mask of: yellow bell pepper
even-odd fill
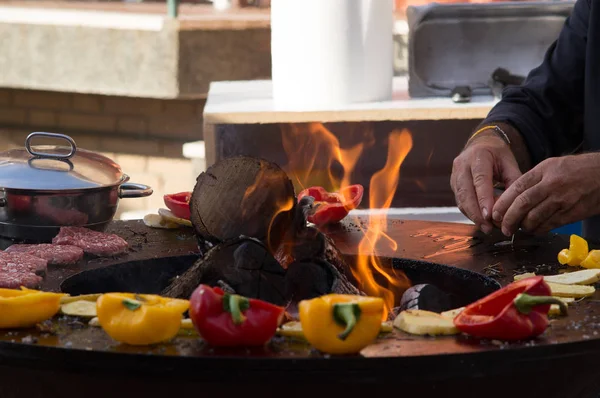
[[[34,327],[37,324],[47,320],[57,314],[60,308],[60,300],[65,294],[46,292],[22,288],[21,290],[15,289],[0,289],[0,328],[6,329]]]
[[[600,250],[591,250],[586,258],[582,261],[580,265],[585,268],[592,269],[596,268],[600,268]]]
[[[180,330],[183,314],[189,307],[189,300],[165,298],[157,295],[150,295],[126,293],[107,293],[99,297],[96,304],[98,321],[103,330],[114,340],[131,345],[149,345],[168,341],[175,337]]]
[[[558,259],[559,263],[563,265],[567,264],[570,266],[579,266],[581,262],[585,260],[588,255],[589,248],[586,240],[576,235],[570,235],[570,245],[569,249],[564,249],[560,251],[558,255]]]
[[[299,302],[299,316],[304,336],[311,345],[320,351],[330,354],[350,354],[357,353],[376,339],[381,330],[381,321],[384,309],[384,303],[381,298],[334,294],[331,294]]]

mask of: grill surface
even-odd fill
[[[600,368],[595,359],[600,353],[598,302],[595,297],[571,306],[568,318],[555,320],[543,338],[532,343],[505,345],[498,342],[482,342],[464,337],[424,338],[395,332],[364,351],[364,357],[329,357],[318,354],[302,343],[277,338],[267,348],[234,350],[211,349],[194,338],[180,337],[171,345],[142,348],[125,347],[108,340],[101,330],[63,319],[49,326],[48,333],[0,332],[0,396],[60,397],[118,395],[122,392],[141,394],[216,393],[227,396],[256,390],[263,396],[298,396],[331,394],[343,386],[357,394],[390,393],[394,388],[403,394],[417,394],[421,397],[434,396],[441,391],[460,392],[461,396],[506,396],[522,396],[593,397]],[[545,272],[552,271],[558,251],[568,245],[567,237],[553,236],[537,238],[517,236],[514,247],[494,244],[505,239],[499,236],[481,239],[469,225],[394,220],[389,223],[388,234],[399,243],[395,254],[383,246],[379,251],[382,256],[404,258],[400,265],[410,275],[443,275],[447,268],[434,269],[433,263],[453,265],[463,270],[485,274],[491,264],[500,264],[503,276],[497,278],[502,285],[512,280],[514,270]],[[158,257],[177,257],[182,261],[173,263],[174,268],[184,268],[194,259],[195,241],[191,234],[181,231],[148,230],[138,221],[112,223],[110,230],[127,238],[133,251],[123,258],[83,263],[71,268],[51,268],[44,288],[55,291],[66,278],[80,271],[101,268],[117,263],[136,261],[141,265],[159,264]],[[354,255],[361,236],[358,220],[328,231],[344,254]],[[473,274],[457,272],[438,280]],[[134,271],[128,278],[137,278]]]

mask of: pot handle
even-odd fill
[[[146,185],[134,183],[124,183],[120,185],[118,193],[119,198],[135,198],[146,197],[152,195],[153,189]]]
[[[75,141],[69,136],[62,134],[43,132],[33,132],[27,136],[25,143],[25,147],[28,152],[33,156],[44,158],[60,159],[62,160],[69,159],[75,155],[77,148]],[[70,147],[69,153],[65,154],[57,154],[38,152],[33,150],[31,146],[31,142],[33,138],[38,137],[36,136],[45,137],[56,138],[65,140],[69,143]]]

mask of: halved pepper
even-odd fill
[[[57,314],[60,308],[60,300],[65,294],[46,292],[21,288],[21,290],[15,289],[0,289],[0,328],[7,329],[32,327],[39,323],[50,319]]]
[[[585,260],[589,253],[589,249],[587,241],[579,236],[574,234],[570,236],[570,245],[569,249],[564,249],[559,252],[558,256],[558,260],[560,264],[564,265],[566,264],[570,266],[579,266]]]
[[[551,304],[558,304],[562,314],[566,314],[567,309],[566,305],[562,300],[551,296],[551,290],[548,284],[544,281],[543,276],[535,276],[514,282],[499,290],[469,305],[454,318],[454,324],[462,332],[476,337],[503,340],[522,340],[537,337],[545,331],[549,323],[548,314]]]
[[[164,195],[164,202],[168,209],[177,217],[189,220],[191,215],[189,202],[191,201],[192,192],[181,192],[179,193]]]
[[[239,346],[260,346],[269,342],[282,322],[285,312],[285,308],[257,299],[251,299],[238,295],[226,293],[218,287],[212,288],[206,285],[200,285],[193,293],[190,299],[190,308],[189,315],[197,331],[209,345],[230,347]]]
[[[327,191],[322,187],[311,187],[300,192],[298,196],[298,202],[305,196],[312,196],[315,200],[312,208],[307,218],[309,222],[319,226],[329,224],[337,223],[347,216],[350,211],[358,207],[361,203],[364,191],[363,185],[355,184],[344,188],[337,192],[331,193]]]
[[[304,300],[299,303],[299,316],[304,336],[312,346],[321,351],[330,354],[352,354],[357,353],[376,339],[381,329],[381,321],[384,309],[384,303],[382,298],[337,294],[329,294],[309,300]]]
[[[581,262],[580,266],[584,268],[593,269],[595,269],[600,268],[600,250],[591,250],[588,254],[586,258]]]
[[[99,324],[110,337],[117,341],[131,345],[150,345],[168,341],[177,335],[180,328],[183,315],[189,308],[189,300],[174,299],[153,295],[126,293],[107,293],[99,297],[96,304]]]

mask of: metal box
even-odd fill
[[[541,63],[549,47],[557,38],[574,5],[574,1],[545,2],[507,2],[472,4],[431,4],[423,6],[408,6],[407,17],[409,28],[408,58],[409,80],[409,96],[415,97],[451,96],[456,88],[463,88],[474,95],[499,94],[503,86],[512,82],[503,80],[501,72],[498,79],[491,79],[494,72],[500,68],[514,76],[517,83]]]

